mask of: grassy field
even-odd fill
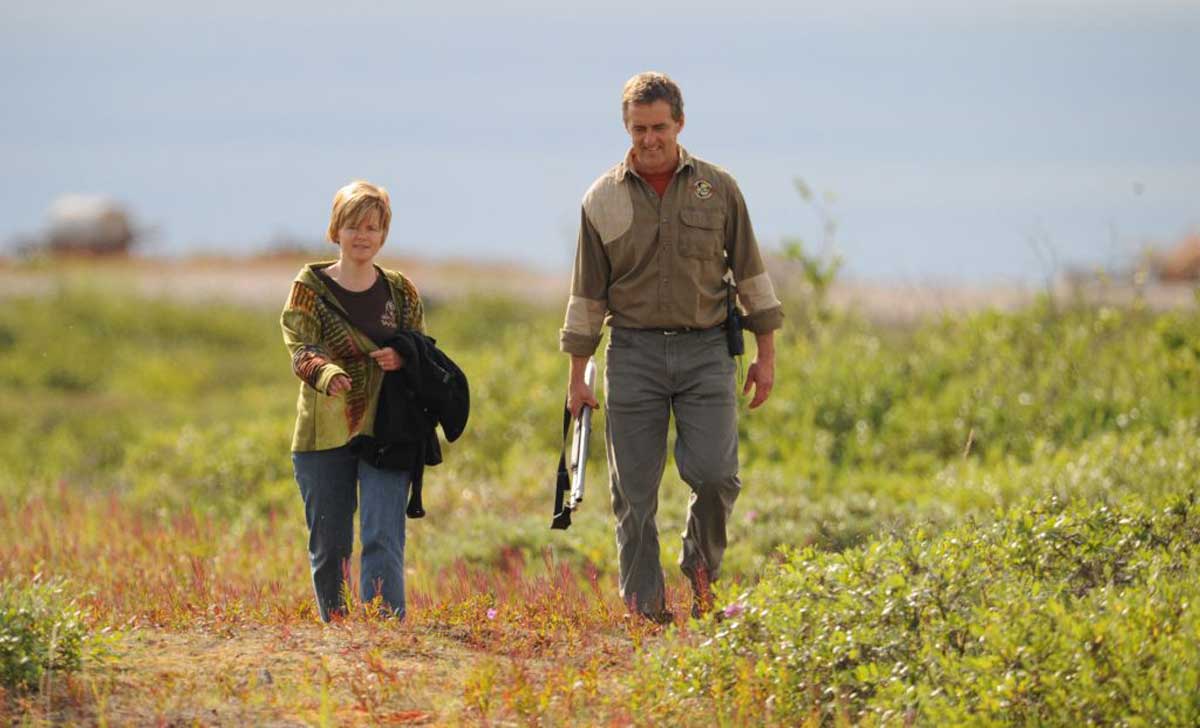
[[[766,408],[741,417],[743,495],[734,516],[726,580],[716,586],[721,619],[678,622],[665,630],[627,617],[615,593],[615,546],[602,476],[567,533],[548,530],[566,365],[556,348],[560,309],[511,297],[430,298],[428,327],[470,376],[474,408],[467,432],[426,477],[426,518],[408,525],[409,620],[399,625],[358,608],[342,623],[323,627],[316,618],[307,571],[302,508],[287,457],[297,389],[272,307],[147,298],[87,286],[73,276],[44,292],[12,296],[0,311],[0,718],[33,724],[681,724],[1193,724],[1200,719],[1200,519],[1194,502],[1200,473],[1200,318],[1194,306],[1154,313],[1139,304],[1096,306],[1046,298],[1014,312],[979,311],[897,325],[815,309],[801,290],[784,291],[789,322],[779,341],[778,387]],[[674,567],[687,490],[668,463],[659,518],[671,600],[686,615],[687,589]],[[592,473],[605,473],[600,435],[594,437]]]

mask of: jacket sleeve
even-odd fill
[[[728,208],[730,212],[726,219],[726,251],[738,292],[737,297],[746,314],[746,328],[755,333],[765,333],[781,328],[783,316],[782,307],[763,262],[744,199],[735,181],[730,178]]]
[[[292,290],[281,316],[281,325],[284,341],[291,355],[293,373],[306,384],[323,394],[328,394],[328,387],[333,378],[339,374],[348,376],[347,372],[332,361],[332,357],[321,339],[321,326],[317,311],[317,296],[311,289],[297,281],[293,283]]]
[[[402,273],[399,277],[401,292],[405,303],[404,310],[404,320],[401,329],[414,330],[426,335],[423,303],[419,292],[415,284]]]
[[[608,308],[608,284],[610,276],[610,264],[600,236],[588,218],[585,209],[581,209],[581,218],[570,291],[563,328],[560,332],[560,350],[573,355],[591,356],[600,342],[602,325]]]

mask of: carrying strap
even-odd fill
[[[570,476],[567,464],[568,435],[572,417],[565,399],[564,405],[562,432],[562,445],[558,465],[552,524],[551,529],[565,530],[571,525],[570,510],[565,508],[565,497],[571,488]]]

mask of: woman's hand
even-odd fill
[[[370,357],[385,371],[394,371],[403,367],[404,363],[403,357],[390,347],[385,347],[369,353]]]
[[[328,387],[328,396],[336,396],[350,389],[353,384],[349,376],[342,374],[337,374],[331,381]]]

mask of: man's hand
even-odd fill
[[[369,356],[385,371],[394,371],[400,369],[404,364],[404,359],[392,347],[384,347],[369,353]]]
[[[582,408],[586,405],[594,410],[598,408],[599,404],[592,389],[584,382],[584,374],[589,357],[572,355],[567,400],[567,406],[573,418],[579,418]]]
[[[764,403],[769,397],[774,385],[774,371],[775,357],[773,337],[773,332],[756,334],[757,351],[755,359],[748,369],[745,384],[743,388],[743,395],[749,394],[753,387],[754,395],[749,405],[749,409],[755,409]]]
[[[577,383],[572,382],[568,391],[568,407],[573,418],[578,418],[584,405],[590,407],[594,410],[600,406],[592,389],[586,385],[582,380]]]
[[[353,384],[349,376],[343,374],[339,374],[333,377],[328,387],[327,396],[336,396],[350,389]]]
[[[749,393],[753,387],[754,395],[749,405],[749,409],[756,409],[768,399],[774,384],[774,361],[755,360],[749,367],[743,391],[744,395]]]

